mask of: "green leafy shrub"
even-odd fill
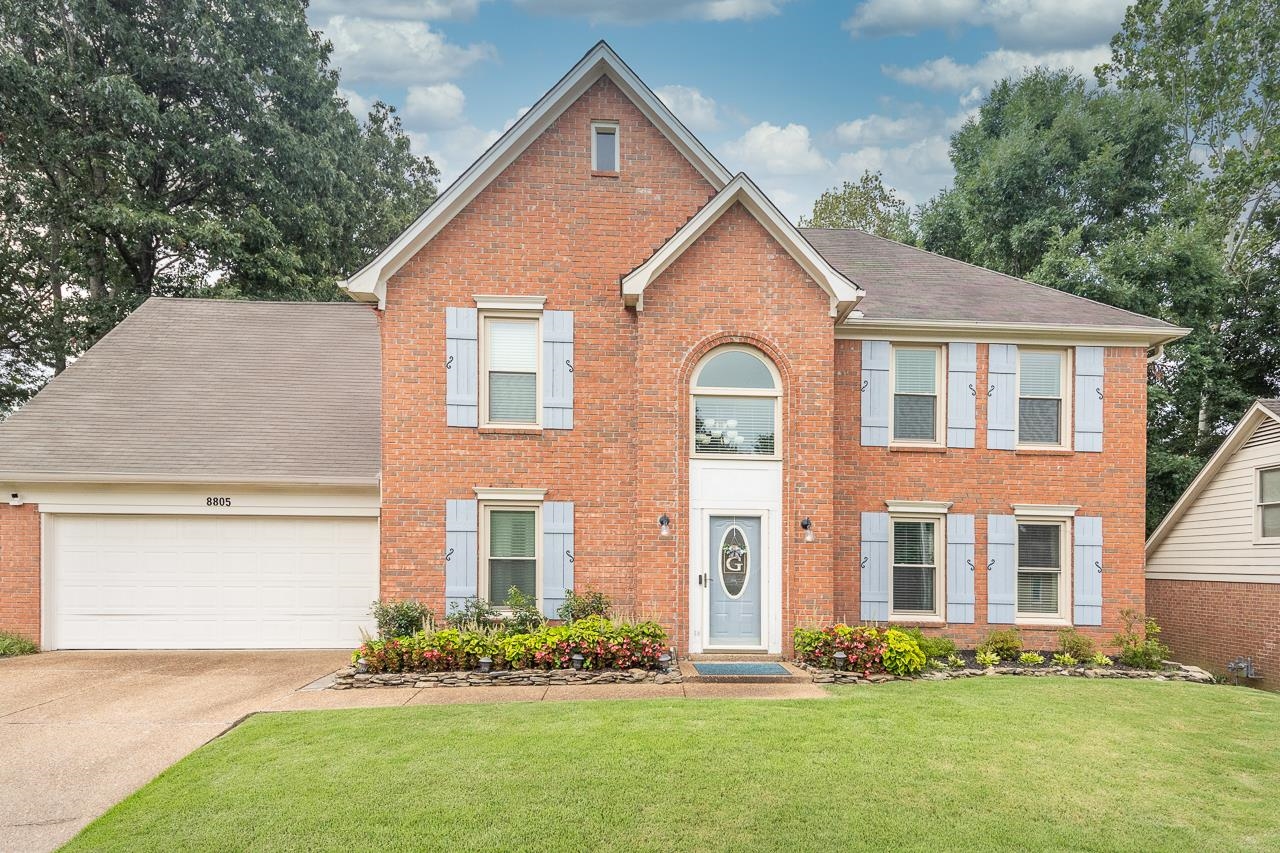
[[[918,626],[907,629],[899,629],[914,639],[921,650],[928,659],[946,659],[949,655],[957,653],[957,644],[951,638],[927,636]]]
[[[978,664],[984,667],[990,667],[998,665],[1001,661],[1000,656],[994,652],[980,649],[976,653],[976,660]]]
[[[1078,660],[1090,660],[1097,651],[1093,639],[1079,632],[1074,628],[1064,628],[1058,632],[1059,642],[1059,651],[1064,655],[1070,656]]]
[[[384,639],[408,636],[433,627],[434,617],[433,612],[420,602],[411,600],[394,600],[390,601],[375,601],[370,611],[376,622],[379,636]]]
[[[1093,655],[1090,661],[1093,666],[1098,667],[1109,667],[1114,664],[1113,660],[1109,657],[1099,652]]]
[[[0,632],[0,657],[28,655],[37,653],[39,649],[37,644],[24,636],[16,633],[8,632]]]
[[[848,656],[843,668],[866,675],[885,672],[883,660],[885,641],[882,632],[872,626],[851,626],[842,623],[821,629],[811,629],[797,628],[794,633],[794,643],[796,655],[799,660],[810,665],[831,668],[835,665],[834,655],[838,652],[843,652]]]
[[[1158,670],[1163,668],[1163,661],[1170,655],[1170,648],[1159,640],[1160,628],[1153,618],[1143,616],[1135,610],[1127,608],[1121,612],[1123,627],[1114,642],[1121,648],[1117,658],[1125,665],[1141,669]]]
[[[480,630],[488,628],[499,622],[501,617],[500,611],[492,606],[484,599],[473,597],[466,600],[460,605],[455,603],[450,610],[445,621],[449,626],[458,630]]]
[[[1004,629],[992,631],[982,643],[977,647],[977,651],[994,653],[1000,660],[1009,661],[1017,660],[1022,651],[1022,638],[1017,628]]]
[[[882,659],[885,670],[893,675],[906,676],[913,675],[923,670],[926,664],[926,656],[913,636],[902,630],[891,628],[884,632],[884,648],[882,652]]]
[[[1020,664],[1025,665],[1039,665],[1045,662],[1044,656],[1038,653],[1028,651],[1020,654],[1017,659]]]
[[[574,654],[582,654],[584,669],[655,668],[667,647],[667,637],[662,627],[653,622],[615,623],[603,617],[591,615],[571,625],[542,625],[529,632],[516,632],[500,626],[477,629],[450,628],[420,632],[411,636],[367,641],[353,652],[353,662],[363,660],[370,673],[458,671],[474,669],[482,657],[491,657],[493,669],[563,669],[572,667]]]
[[[947,666],[952,669],[960,669],[965,668],[966,664],[965,659],[955,652],[947,656],[946,661]]]
[[[563,621],[570,624],[582,619],[592,616],[609,617],[612,605],[611,600],[601,592],[595,591],[587,591],[579,595],[573,590],[566,590],[566,599],[557,612],[558,617]]]
[[[508,590],[506,606],[511,612],[502,618],[503,625],[510,630],[517,633],[529,633],[540,627],[546,621],[538,608],[536,598],[527,595],[514,585]]]
[[[1058,666],[1069,667],[1074,667],[1079,665],[1078,659],[1072,655],[1067,653],[1055,653],[1052,659],[1054,664]]]

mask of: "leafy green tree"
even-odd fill
[[[350,115],[336,91],[338,76],[328,65],[331,47],[306,25],[305,4],[284,0],[0,0],[0,346],[0,413],[20,402],[150,295],[211,295],[229,298],[336,299],[335,280],[359,266],[435,199],[438,172],[429,159],[414,156],[396,114],[378,103],[362,123]]]
[[[881,172],[865,171],[857,183],[846,181],[840,186],[824,192],[815,202],[810,217],[800,217],[800,227],[837,228],[849,228],[861,230],[886,238],[914,244],[915,238],[907,205],[892,188],[885,186]]]

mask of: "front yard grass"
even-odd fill
[[[92,824],[68,847],[72,850],[570,850],[653,851],[873,849],[878,850],[1280,850],[1280,696],[1245,689],[1173,683],[1006,677],[833,689],[833,699],[804,701],[652,700],[395,708],[259,715],[185,759]]]

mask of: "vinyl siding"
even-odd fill
[[[1268,419],[1263,421],[1250,437],[1217,473],[1147,560],[1147,577],[1280,582],[1280,544],[1259,544],[1255,543],[1257,469],[1280,465],[1280,424]]]

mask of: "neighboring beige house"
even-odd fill
[[[1250,409],[1147,542],[1147,609],[1165,629],[1165,637],[1180,660],[1187,660],[1225,674],[1229,663],[1240,658],[1251,658],[1257,676],[1249,682],[1280,689],[1280,400],[1260,400]]]

